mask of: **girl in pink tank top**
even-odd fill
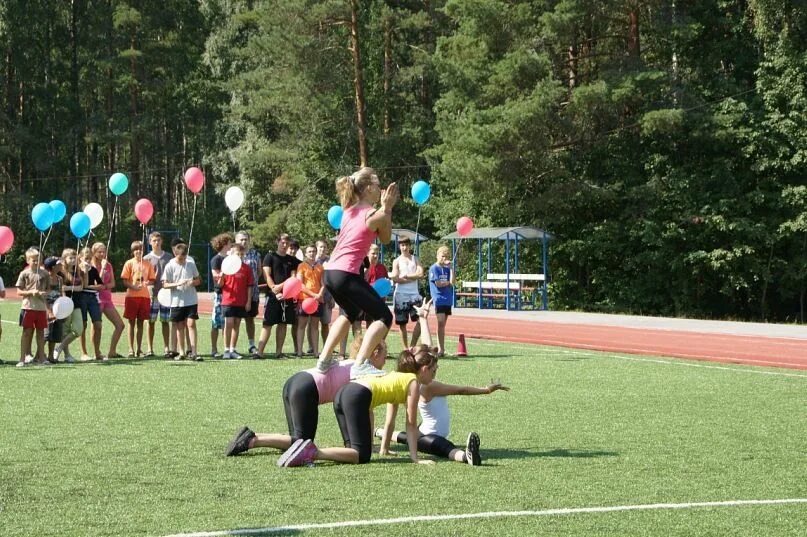
[[[377,238],[384,243],[390,242],[392,227],[391,212],[399,197],[397,185],[393,182],[382,192],[379,179],[371,168],[364,167],[352,175],[340,178],[335,185],[344,210],[339,237],[329,262],[325,265],[324,285],[341,308],[341,315],[332,325],[317,364],[318,371],[325,372],[337,362],[331,352],[347,334],[352,324],[363,312],[367,319],[374,320],[368,328],[351,371],[351,379],[364,375],[377,375],[385,373],[366,362],[371,352],[386,336],[392,323],[392,315],[385,302],[358,272],[372,242]]]

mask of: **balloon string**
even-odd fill
[[[43,263],[44,262],[42,250],[43,246],[43,242],[44,232],[40,232],[39,250],[39,260],[38,264],[41,268]]]
[[[235,235],[236,231],[236,224],[235,215],[235,211],[231,211],[233,224],[233,232]]]
[[[53,228],[53,225],[51,225],[48,230],[48,233],[45,237],[44,241],[41,245],[40,250],[40,255],[47,244],[49,237]],[[44,258],[40,261],[44,262]]]
[[[455,260],[460,249],[462,243],[463,237],[460,237],[458,244],[453,256],[451,263],[452,267],[453,267]]]
[[[116,220],[117,213],[118,209],[118,200],[119,196],[116,195],[112,213],[112,216],[110,220],[110,227],[108,240],[106,241],[107,249],[111,249],[111,239]]]
[[[192,236],[195,218],[196,207],[197,203],[198,196],[194,194],[194,204],[192,213],[192,217],[189,236],[188,241],[188,247],[187,252],[189,256],[192,243]]]
[[[415,249],[416,253],[418,251],[419,241],[419,226],[422,206],[418,206],[418,214],[415,233],[415,243],[416,241]]]

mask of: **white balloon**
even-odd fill
[[[157,295],[157,299],[160,305],[170,309],[172,300],[171,297],[171,290],[167,288],[162,288]]]
[[[71,315],[74,309],[74,305],[72,299],[65,297],[58,297],[55,301],[52,307],[53,313],[56,318],[57,319],[61,320],[65,319]]]
[[[233,186],[229,187],[225,193],[225,202],[229,209],[229,210],[233,212],[239,209],[243,204],[245,200],[245,196],[243,190],[239,187]]]
[[[222,272],[226,275],[233,275],[237,273],[241,268],[242,262],[241,258],[237,255],[229,255],[222,261]]]
[[[104,213],[103,209],[101,205],[97,203],[90,203],[84,208],[83,212],[89,216],[91,223],[91,229],[95,229],[101,223],[103,219]]]

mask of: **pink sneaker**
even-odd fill
[[[277,463],[278,467],[295,467],[304,466],[313,463],[317,450],[315,444],[309,439],[297,439],[287,451],[283,453]]]

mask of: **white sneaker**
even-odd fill
[[[66,354],[65,357],[65,363],[75,363],[75,361],[76,361],[74,357],[68,354]]]
[[[52,357],[53,358],[53,362],[55,363],[59,362],[59,358],[60,358],[63,351],[62,351],[61,347],[57,345],[54,349]]]
[[[22,362],[18,362],[16,365],[17,368],[21,368],[26,366],[26,362],[24,361],[20,361]]]
[[[381,376],[386,374],[385,370],[380,370],[376,368],[369,362],[365,362],[359,365],[351,365],[350,378],[355,379],[364,376]]]
[[[242,355],[241,355],[236,351],[230,351],[230,358],[234,360],[238,360],[242,359]]]
[[[316,366],[318,370],[322,373],[326,372],[338,363],[338,358],[335,356],[330,356],[325,358],[319,358]]]
[[[33,363],[35,357],[29,354],[25,356],[24,361],[25,364],[29,364]]]
[[[233,358],[232,354],[229,350],[225,350],[222,356],[222,359],[227,360],[231,359]]]

